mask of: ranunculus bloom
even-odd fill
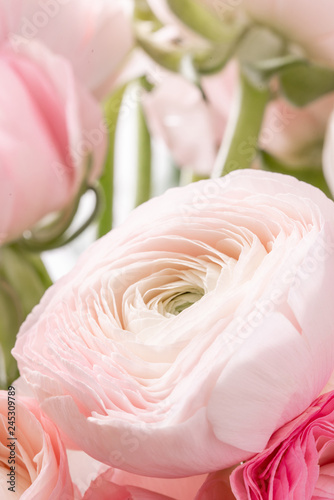
[[[0,495],[2,499],[9,499],[34,500],[38,499],[59,500],[74,500],[74,493],[67,462],[66,451],[61,441],[56,427],[39,409],[36,401],[25,398],[13,397],[10,390],[11,399],[9,404],[7,398],[7,391],[0,391]],[[9,475],[11,466],[15,467],[14,474],[11,479]],[[12,421],[15,422],[13,431],[10,425]],[[14,432],[14,437],[9,435],[7,431]],[[12,408],[13,398],[16,406]],[[15,490],[8,490],[12,485]]]
[[[327,124],[334,105],[334,93],[331,93],[302,108],[297,108],[292,106],[282,99],[277,100],[270,103],[266,111],[260,137],[260,146],[285,162],[289,165],[320,165],[322,144],[326,133]]]
[[[281,98],[270,102],[265,113],[259,139],[260,147],[267,151],[288,165],[319,165],[321,161],[321,150],[326,131],[327,124],[334,105],[334,93],[330,93],[302,108],[297,108]],[[207,99],[214,113],[214,127],[217,138],[217,144],[220,144],[223,138],[231,108],[231,103],[234,97],[237,84],[237,73],[235,64],[230,64],[228,68],[212,76],[203,78],[202,83]],[[252,154],[254,150],[254,139],[252,136],[249,142],[244,145],[245,154]],[[330,171],[334,170],[332,166]]]
[[[332,299],[334,291],[334,204],[319,190],[287,176],[248,170],[235,172],[222,179],[204,181],[171,190],[136,209],[124,224],[93,245],[82,257],[73,271],[50,288],[21,329],[14,350],[21,374],[33,388],[45,411],[78,446],[98,460],[134,473],[160,477],[188,476],[229,467],[263,450],[273,432],[307,408],[324,387],[334,368],[334,327],[332,319]]]
[[[238,500],[284,500],[288,499],[319,500],[333,499],[334,485],[334,391],[320,397],[302,414],[278,430],[272,437],[267,447],[264,451],[240,466],[232,473],[231,478],[232,489]]]
[[[175,500],[170,497],[141,488],[130,486],[122,486],[113,482],[112,481],[112,471],[108,470],[92,482],[91,486],[86,492],[82,500]]]
[[[118,470],[108,469],[94,480],[84,495],[83,500],[123,500],[123,495],[125,500],[194,500],[198,489],[206,478],[199,476],[175,479],[165,479],[153,478],[142,476],[137,476]]]
[[[334,6],[332,0],[321,0],[317,2],[298,0],[293,1],[285,0],[278,2],[274,0],[231,0],[227,2],[218,2],[214,0],[199,0],[202,4],[214,13],[228,27],[234,22],[245,23],[244,14],[248,15],[250,21],[273,28],[290,42],[298,43],[310,57],[323,64],[334,66],[334,55],[333,51],[334,33],[332,18],[334,11]],[[173,22],[174,17],[170,14],[167,0],[160,0],[154,4],[154,0],[150,0],[152,7],[164,22]]]
[[[162,82],[144,98],[144,108],[152,135],[163,140],[177,164],[181,167],[187,167],[201,174],[211,173],[216,153],[215,135],[212,117],[200,91],[195,85],[178,75],[166,74]]]
[[[203,88],[209,100],[205,100],[199,88],[181,76],[165,72],[161,76],[161,81],[156,88],[146,95],[143,101],[144,108],[152,135],[163,140],[177,164],[181,167],[187,167],[200,175],[211,175],[217,151],[224,133],[233,97],[233,91],[236,81],[236,65],[232,64],[219,74],[218,79],[216,76],[203,78]]]
[[[196,495],[195,500],[236,500],[231,490],[230,481],[230,473],[232,472],[233,468],[231,469],[227,469],[209,474],[206,480]]]
[[[333,50],[334,36],[334,30],[332,20],[334,13],[334,5],[332,0],[321,0],[317,2],[298,0],[291,1],[285,0],[278,2],[274,0],[242,0],[237,2],[239,8],[244,8],[250,17],[261,24],[267,25],[282,35],[290,41],[298,43],[304,49],[308,56],[313,58],[318,62],[334,67],[334,54]],[[205,0],[212,3],[214,0]]]
[[[31,42],[29,46],[23,45],[18,53],[9,47],[3,47],[0,51],[1,88],[0,143],[0,241],[8,241],[21,235],[23,231],[30,228],[44,216],[52,212],[65,208],[73,199],[86,175],[87,155],[91,153],[93,157],[93,163],[88,182],[93,181],[100,173],[103,163],[106,147],[106,131],[104,126],[102,113],[97,103],[75,80],[71,67],[66,60],[52,54],[40,44]]]
[[[94,93],[99,96],[108,90],[112,81],[133,44],[133,39],[128,4],[125,0],[16,0],[9,3],[5,0],[0,0],[1,19],[4,26],[2,37],[7,36],[14,49],[32,40],[40,40],[55,53],[67,58],[71,63],[77,78]]]

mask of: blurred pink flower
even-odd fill
[[[233,494],[231,490],[230,481],[230,474],[234,468],[229,468],[231,469],[227,469],[209,474],[206,480],[196,495],[195,500],[235,500],[235,496]]]
[[[1,79],[0,148],[0,232],[2,241],[8,241],[16,238],[39,221],[43,216],[66,207],[77,193],[86,173],[87,155],[93,154],[92,170],[89,174],[88,182],[92,182],[101,173],[106,147],[106,132],[101,111],[97,103],[75,79],[70,65],[66,60],[54,55],[36,41],[20,47],[20,51],[13,51],[8,45],[0,50]]]
[[[235,7],[245,9],[249,16],[258,23],[267,25],[282,35],[288,40],[299,44],[305,51],[306,55],[325,65],[334,66],[334,53],[333,49],[334,39],[334,28],[332,20],[334,13],[334,5],[332,0],[321,0],[316,2],[301,0],[282,0],[278,1],[272,0],[238,0]],[[213,3],[215,0],[205,0]]]
[[[334,368],[334,330],[332,314],[332,298],[334,291],[334,204],[318,189],[287,176],[252,170],[235,172],[223,178],[199,182],[171,190],[136,209],[125,223],[91,246],[81,258],[73,271],[50,288],[21,328],[13,353],[18,362],[20,372],[32,388],[48,414],[75,444],[96,459],[117,468],[154,477],[181,477],[216,471],[236,464],[263,450],[274,431],[306,409],[324,387]]]
[[[308,56],[325,65],[334,66],[334,54],[333,50],[334,38],[334,31],[332,19],[334,12],[334,6],[332,0],[321,0],[316,2],[301,0],[283,0],[279,1],[271,0],[232,0],[228,2],[222,2],[215,0],[198,0],[209,9],[225,23],[227,27],[238,19],[245,23],[244,14],[248,15],[251,21],[261,25],[266,25],[282,35],[289,41],[299,44]],[[160,0],[156,2],[150,0],[152,7],[163,22],[174,23],[175,16],[171,13],[166,0]]]
[[[1,498],[28,500],[44,499],[53,500],[72,500],[76,497],[72,484],[68,467],[65,449],[61,441],[56,427],[40,410],[36,402],[31,399],[14,396],[10,388],[9,393],[0,390],[0,494]],[[12,396],[9,404],[7,400],[8,395]],[[14,437],[8,434],[8,430],[14,433]],[[12,471],[12,477],[10,477],[10,467],[14,467]],[[15,490],[8,490],[11,486]]]
[[[305,500],[318,499],[326,500],[333,499],[334,485],[334,392],[330,392],[318,398],[304,413],[285,425],[272,436],[265,450],[235,469],[231,476],[232,489],[238,500],[272,500],[301,499]]]
[[[282,98],[274,100],[268,104],[263,121],[259,141],[259,146],[288,165],[320,165],[322,147],[330,115],[334,107],[334,93],[330,93],[302,108],[295,107]],[[237,64],[231,63],[226,69],[228,73],[221,72],[209,77],[202,78],[202,84],[214,118],[214,128],[216,135],[216,145],[220,144],[223,139],[230,113],[232,101],[236,97],[237,77]],[[251,141],[246,147],[253,148],[255,143]],[[210,167],[207,171],[211,173]]]
[[[216,156],[217,150],[225,130],[228,115],[233,97],[233,90],[236,79],[236,68],[233,63],[217,76],[203,78],[201,83],[204,91],[207,96],[207,100],[197,86],[179,75],[164,72],[160,82],[155,89],[146,95],[143,101],[144,109],[146,113],[149,127],[153,136],[162,139],[170,151],[175,163],[182,168],[188,168],[200,175],[210,175]]]
[[[137,476],[120,470],[112,469],[108,469],[94,480],[84,495],[83,500],[119,500],[157,500],[194,500],[197,492],[205,479],[205,476],[198,476],[175,479],[168,479],[152,478],[144,476]]]
[[[286,101],[282,99],[277,100],[270,103],[267,108],[260,136],[260,146],[289,165],[314,165],[316,166],[321,164],[321,153],[328,123],[330,115],[334,107],[334,93],[330,93],[302,108],[295,108]]]
[[[2,40],[8,39],[14,50],[32,40],[38,40],[44,43],[51,51],[68,59],[72,66],[76,77],[92,92],[98,97],[102,97],[110,88],[127,55],[134,45],[130,17],[131,2],[123,0],[18,0],[9,3],[5,0],[0,0],[0,21],[3,25]]]

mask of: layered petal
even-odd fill
[[[60,439],[57,428],[39,409],[36,401],[16,396],[14,389],[10,387],[8,392],[0,391],[0,487],[1,497],[26,500],[40,499],[59,500],[75,500],[74,491],[68,467],[65,449]]]
[[[291,177],[251,170],[235,172],[224,178],[196,183],[172,190],[136,209],[124,224],[97,242],[82,256],[74,270],[50,289],[21,329],[14,351],[22,375],[33,388],[45,411],[78,446],[96,459],[117,468],[152,477],[181,477],[210,472],[234,465],[263,450],[274,431],[306,409],[324,387],[334,368],[334,349],[331,304],[334,282],[334,204],[318,190]]]
[[[232,490],[238,500],[249,500],[253,499],[264,500],[300,500],[332,499],[334,488],[334,393],[332,392],[317,398],[305,412],[284,426],[275,433],[270,440],[268,446],[264,451],[235,469],[231,476]]]
[[[85,493],[83,500],[104,499],[123,499],[122,495],[125,495],[124,500],[193,500],[199,488],[204,480],[204,476],[175,479],[163,479],[138,476],[114,469],[108,469],[95,479]]]

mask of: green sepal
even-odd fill
[[[285,96],[286,99],[296,106],[302,107],[308,104],[322,96],[330,92],[334,91],[334,70],[324,67],[312,64],[306,61],[304,61],[290,65],[282,69],[279,73],[279,77],[281,93]]]
[[[259,152],[259,158],[263,169],[271,172],[275,172],[296,177],[298,180],[303,181],[316,187],[322,190],[328,197],[332,199],[331,193],[324,176],[321,166],[312,165],[302,166],[290,166],[285,164],[263,150]]]
[[[15,292],[20,302],[24,317],[31,312],[32,308],[39,302],[45,291],[52,283],[52,282],[40,258],[37,254],[33,255],[25,251],[18,245],[14,244],[0,247],[0,276]]]

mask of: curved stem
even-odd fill
[[[50,250],[61,247],[66,245],[72,241],[76,238],[96,219],[101,210],[101,199],[100,190],[98,186],[89,186],[86,190],[86,192],[91,191],[95,194],[95,204],[92,212],[82,225],[76,230],[71,234],[63,233],[59,235],[59,237],[49,241],[39,240],[37,236],[27,237],[29,238],[23,238],[16,242],[22,249],[34,252],[40,252]]]
[[[241,70],[240,77],[239,94],[234,108],[231,113],[228,124],[221,147],[219,151],[213,171],[213,177],[217,177],[225,175],[233,170],[242,169],[250,167],[257,154],[258,148],[258,139],[265,110],[270,97],[270,90],[265,86],[257,87],[249,81]]]
[[[103,193],[104,201],[104,209],[101,215],[98,226],[98,237],[101,237],[107,233],[112,229],[113,221],[114,180],[115,154],[115,143],[117,124],[120,110],[125,89],[124,85],[112,95],[107,102],[105,108],[105,112],[109,133],[109,137],[108,150],[103,173],[99,182]]]

